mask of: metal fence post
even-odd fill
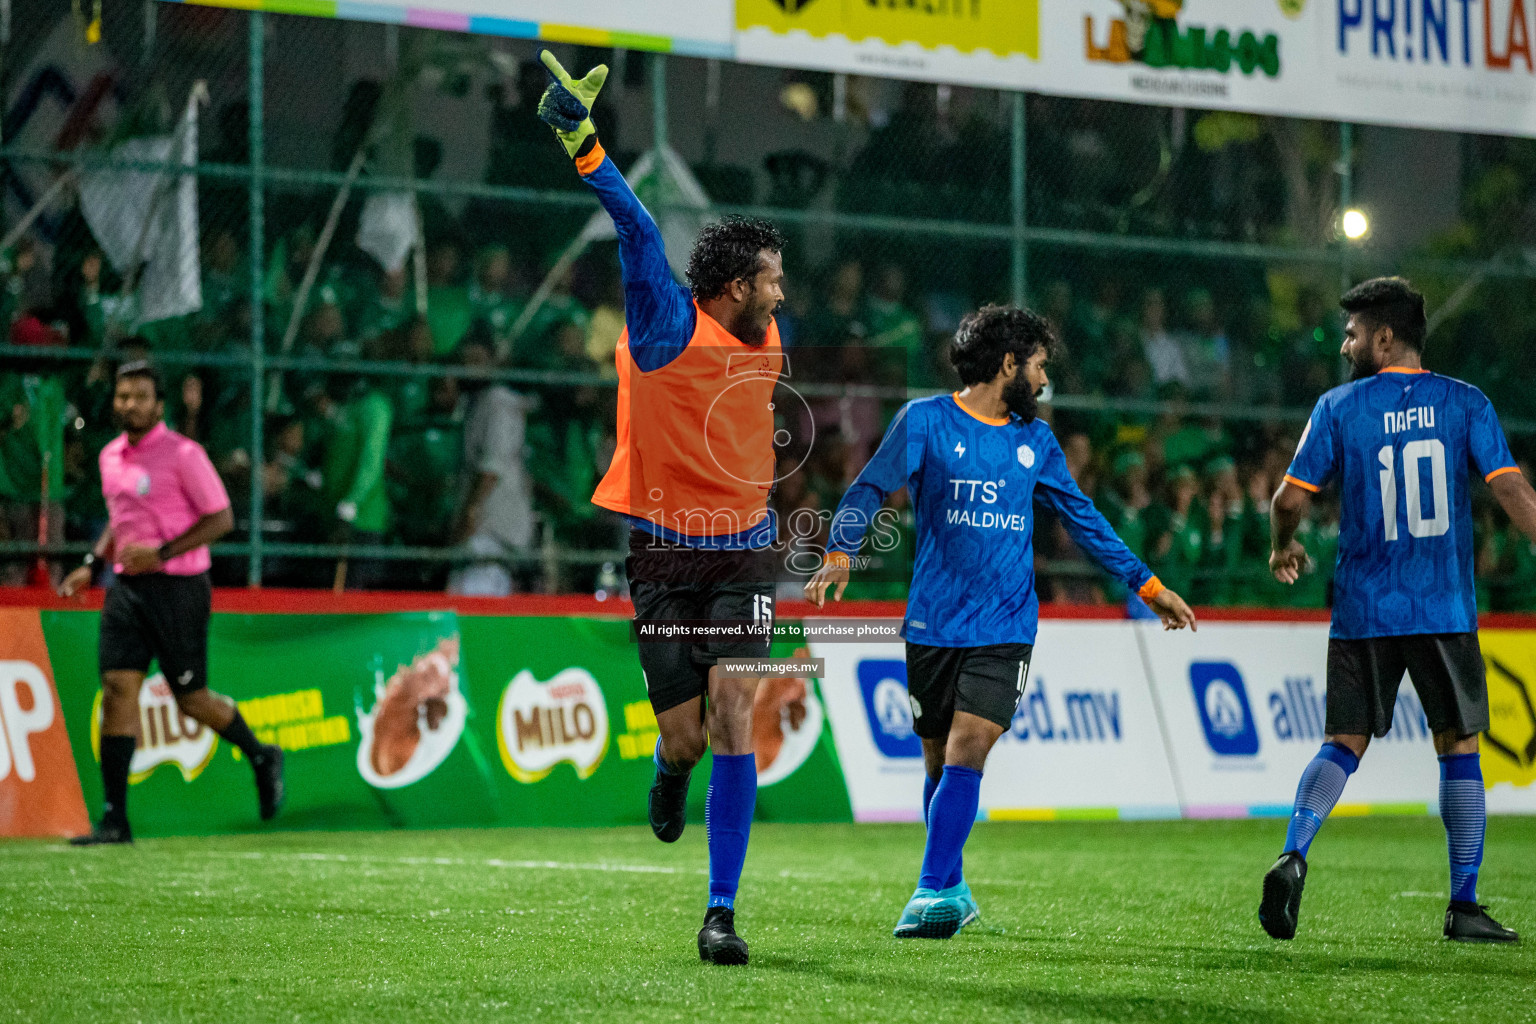
[[[653,147],[658,154],[668,145],[667,75],[666,55],[658,52],[651,55],[651,72],[653,128]]]
[[[250,544],[248,567],[248,586],[260,587],[262,579],[262,523],[264,519],[263,467],[264,461],[264,395],[265,363],[264,340],[264,153],[264,15],[260,10],[249,13],[249,142],[250,176],[249,215],[250,221],[251,363]]]
[[[1341,122],[1339,126],[1339,141],[1340,155],[1338,167],[1339,178],[1340,216],[1353,206],[1353,125],[1349,122]],[[1340,286],[1341,294],[1351,287],[1351,242],[1340,232]]]
[[[1012,303],[1022,308],[1027,302],[1028,274],[1027,269],[1028,247],[1026,237],[1027,222],[1026,209],[1026,161],[1027,153],[1026,114],[1026,95],[1020,91],[1012,94],[1012,125],[1011,188],[1013,236],[1012,241]]]

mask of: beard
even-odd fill
[[[1032,422],[1038,414],[1038,396],[1025,375],[1021,374],[1004,388],[1001,397],[1010,412],[1016,414],[1027,423]]]
[[[760,347],[766,343],[769,328],[782,303],[776,302],[770,307],[757,304],[748,304],[727,327],[728,332],[738,340],[752,347]]]
[[[1350,381],[1354,382],[1374,376],[1380,369],[1368,352],[1359,357],[1350,357]]]
[[[125,415],[114,412],[112,418],[117,429],[131,434],[140,434],[145,433],[157,423],[159,418],[152,413],[141,416],[137,414],[131,414]]]

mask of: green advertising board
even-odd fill
[[[643,824],[657,731],[626,620],[547,617],[460,617],[449,611],[376,615],[215,614],[210,630],[209,671],[212,688],[235,698],[257,736],[284,748],[289,799],[274,825],[258,823],[251,773],[236,749],[178,712],[166,683],[152,671],[141,695],[140,736],[129,799],[136,835],[224,833],[268,828],[325,829],[523,825]],[[850,821],[851,809],[816,680],[765,682],[756,707],[760,821]],[[44,611],[41,620],[88,808],[100,806],[96,612]],[[707,759],[690,794],[692,820],[702,823]],[[789,658],[802,646],[793,632],[773,652]]]

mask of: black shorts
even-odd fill
[[[1031,644],[1002,644],[963,648],[946,648],[917,644],[906,642],[908,689],[913,715],[913,731],[923,739],[947,738],[955,712],[960,710],[985,719],[1007,730],[1026,686],[1032,651]]]
[[[1326,713],[1327,733],[1383,736],[1391,729],[1397,696],[1405,670],[1409,674],[1433,734],[1455,729],[1461,738],[1485,731],[1490,723],[1485,668],[1476,632],[1445,634],[1428,634],[1356,639],[1330,639],[1328,655]]]
[[[99,671],[148,671],[152,659],[156,661],[171,689],[178,696],[207,687],[207,644],[211,607],[210,575],[178,576],[156,573],[137,576],[120,575],[106,593],[100,620]]]
[[[773,627],[775,591],[771,555],[765,551],[713,551],[669,545],[642,531],[633,530],[626,566],[635,613],[634,626],[661,621],[684,622],[751,623]],[[773,645],[770,634],[697,642],[636,639],[649,699],[658,714],[708,693],[708,671],[722,658],[767,658]]]

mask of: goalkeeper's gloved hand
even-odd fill
[[[607,65],[598,65],[579,81],[573,80],[554,56],[547,49],[541,52],[541,59],[548,71],[550,82],[539,103],[538,115],[541,120],[550,125],[572,159],[576,158],[587,139],[595,135],[596,130],[590,117],[591,108],[607,78],[608,70]]]

